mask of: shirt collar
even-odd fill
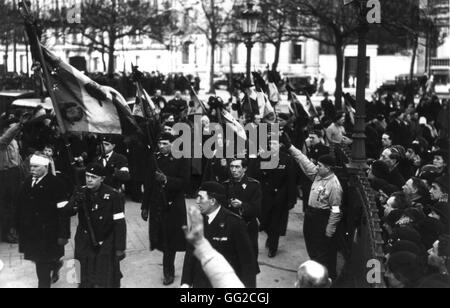
[[[40,181],[41,183],[42,179],[48,174],[45,174],[45,175],[39,178],[35,178],[33,177],[32,181],[34,182],[35,181],[34,185],[37,185]]]
[[[214,220],[218,214],[221,208],[221,206],[219,206],[215,211],[208,215],[207,216],[208,220],[208,224],[211,224]]]

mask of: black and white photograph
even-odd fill
[[[63,289],[127,288],[169,289],[174,304],[276,304],[287,300],[274,289],[405,289],[450,288],[450,165],[450,0],[0,0],[0,289],[44,288]]]

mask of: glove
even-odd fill
[[[142,210],[141,212],[141,216],[144,221],[148,221],[149,215],[149,211],[147,210]]]
[[[167,178],[164,173],[157,171],[155,175],[156,178],[155,178],[158,183],[161,184],[166,184],[167,182]]]
[[[291,139],[285,131],[281,136],[280,141],[287,149],[290,149],[292,147],[292,143]]]

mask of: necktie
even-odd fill
[[[33,178],[31,187],[34,188],[35,184],[36,186],[37,179],[35,178]]]

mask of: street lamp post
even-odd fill
[[[368,169],[365,144],[366,138],[365,132],[366,122],[365,124],[366,116],[365,94],[367,81],[366,71],[367,73],[367,61],[366,57],[367,49],[367,42],[366,37],[369,27],[366,17],[367,12],[365,0],[360,0],[352,2],[359,7],[359,18],[358,41],[357,87],[356,92],[356,110],[354,132],[352,136],[353,140],[351,161],[349,165],[351,169]]]
[[[243,34],[246,39],[247,57],[246,70],[247,78],[251,81],[251,59],[252,49],[254,45],[253,40],[252,42],[252,37],[256,34],[258,25],[259,14],[254,8],[254,3],[251,1],[247,1],[247,8],[241,15],[240,21]]]

